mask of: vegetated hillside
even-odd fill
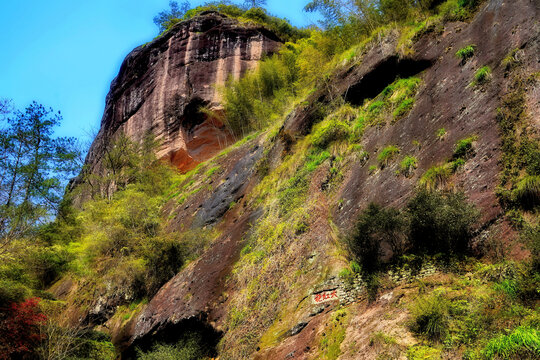
[[[120,134],[110,145],[116,192],[102,198],[99,193],[76,208],[68,207],[45,235],[67,265],[57,274],[41,307],[57,327],[49,327],[49,350],[71,338],[68,349],[83,344],[78,350],[81,357],[114,358],[115,352],[124,358],[315,359],[529,359],[540,358],[539,301],[540,109],[540,4],[526,0],[429,2],[429,6],[412,5],[403,16],[391,6],[375,24],[361,22],[360,40],[349,38],[350,22],[285,43],[276,54],[261,61],[256,69],[221,88],[223,110],[197,109],[196,114],[222,119],[234,143],[182,175],[162,165],[151,153],[158,153],[160,138],[138,134],[134,141]]]

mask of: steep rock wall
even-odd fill
[[[212,156],[232,141],[219,120],[207,117],[199,111],[199,106],[207,106],[218,110],[220,106],[220,96],[216,88],[224,85],[229,75],[238,78],[246,71],[255,67],[260,58],[277,50],[281,43],[278,37],[264,28],[243,24],[215,12],[206,12],[194,18],[175,25],[171,30],[149,43],[136,48],[125,59],[116,78],[112,82],[99,132],[90,149],[86,161],[92,172],[99,172],[99,165],[105,149],[118,133],[122,133],[136,141],[141,140],[149,131],[163,143],[157,154],[159,158],[168,159],[181,170],[187,170]]]

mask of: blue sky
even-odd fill
[[[168,0],[11,0],[0,0],[0,97],[12,99],[16,107],[22,109],[33,100],[62,112],[63,122],[57,134],[63,136],[74,136],[83,140],[98,129],[110,83],[117,73],[123,59],[133,48],[154,38],[159,33],[152,20],[155,15],[168,7]],[[287,18],[296,26],[304,26],[313,23],[314,16],[301,11],[308,0],[268,0],[268,9],[272,14]],[[206,1],[191,1],[192,7]]]

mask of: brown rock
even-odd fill
[[[137,47],[125,59],[106,99],[106,104],[100,130],[89,151],[86,162],[93,173],[99,173],[101,158],[106,145],[121,132],[136,140],[141,140],[149,131],[163,142],[157,156],[169,160],[181,170],[187,170],[212,156],[231,142],[231,137],[219,120],[210,118],[198,110],[202,105],[215,109],[220,109],[220,97],[216,87],[223,86],[229,75],[238,78],[247,70],[254,68],[263,55],[276,51],[280,45],[280,39],[263,27],[244,24],[240,25],[237,21],[215,12],[205,12],[199,16],[175,25],[171,30],[147,44]]]

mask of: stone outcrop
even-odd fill
[[[277,51],[281,43],[278,37],[264,28],[252,25],[240,24],[235,20],[215,12],[205,12],[195,18],[179,23],[166,33],[147,44],[137,47],[126,58],[121,66],[118,76],[113,80],[106,102],[100,130],[90,149],[86,161],[93,173],[100,172],[100,160],[106,147],[118,134],[122,133],[134,140],[141,140],[149,131],[163,143],[157,154],[159,158],[167,159],[182,170],[187,170],[212,156],[231,142],[230,135],[218,119],[209,117],[199,111],[201,105],[219,111],[220,105],[219,87],[224,85],[229,76],[238,78],[246,71],[255,67],[263,55]]]

